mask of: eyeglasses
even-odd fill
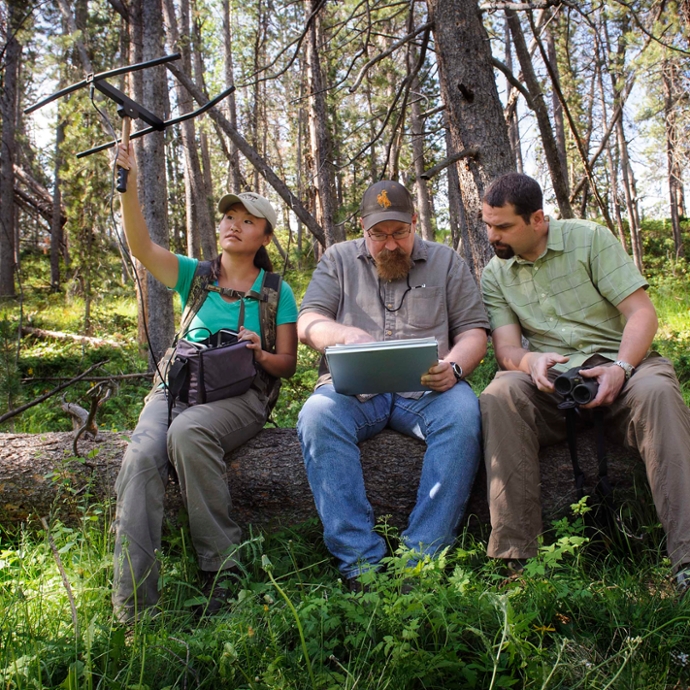
[[[374,231],[368,230],[367,233],[370,238],[374,241],[379,242],[387,241],[391,237],[395,240],[401,240],[408,236],[411,231],[411,226],[405,229],[401,229],[389,234],[382,232],[378,231]]]

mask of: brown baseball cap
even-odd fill
[[[365,231],[381,221],[388,220],[397,220],[410,224],[414,213],[414,207],[412,197],[408,190],[401,184],[395,181],[383,180],[371,185],[364,194],[360,208],[360,216],[363,222],[363,227]]]
[[[277,215],[272,205],[269,200],[262,196],[253,192],[244,192],[236,194],[234,193],[227,194],[222,197],[218,204],[218,209],[221,213],[225,214],[232,205],[238,203],[242,204],[250,214],[259,218],[266,218],[274,229],[277,225]]]

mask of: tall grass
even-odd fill
[[[111,536],[99,517],[86,518],[77,529],[55,524],[49,529],[76,603],[78,630],[76,635],[65,587],[45,533],[26,528],[14,534],[3,533],[0,542],[0,679],[3,688],[244,688],[253,689],[351,688],[598,688],[643,689],[686,688],[690,680],[690,599],[680,603],[667,577],[669,565],[656,548],[640,547],[632,554],[620,545],[595,543],[581,513],[556,524],[522,579],[507,579],[485,555],[485,545],[466,532],[444,556],[409,567],[405,551],[396,550],[382,571],[368,574],[369,593],[349,594],[322,545],[319,530],[314,522],[273,536],[253,535],[239,548],[244,570],[225,613],[209,619],[195,619],[191,607],[198,595],[196,568],[185,529],[171,529],[163,552],[159,616],[127,627],[115,623],[110,610]],[[396,536],[381,525],[393,545]]]

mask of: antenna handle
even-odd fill
[[[119,193],[123,193],[127,191],[127,186],[128,170],[118,166],[117,169],[117,181],[116,188]],[[122,126],[122,136],[121,141],[124,146],[128,147],[130,138],[131,118],[127,116],[124,116]]]

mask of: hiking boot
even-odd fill
[[[198,614],[205,616],[214,616],[221,612],[226,606],[231,594],[232,580],[240,573],[236,568],[231,568],[219,571],[201,571],[201,591],[206,600],[206,602],[195,607]]]
[[[403,579],[400,588],[400,595],[408,595],[412,593],[416,588],[417,582],[412,578],[408,577]]]
[[[372,588],[370,584],[366,584],[361,582],[356,576],[352,578],[348,578],[346,582],[348,589],[352,594],[367,593],[371,592]]]
[[[504,575],[509,578],[513,579],[521,577],[524,571],[527,559],[504,559]]]

